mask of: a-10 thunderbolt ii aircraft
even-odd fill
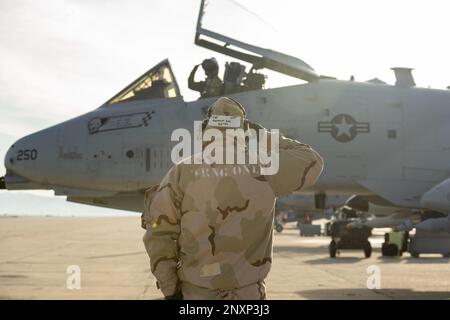
[[[326,207],[326,195],[357,195],[357,203],[366,207],[377,206],[397,224],[412,215],[431,210],[446,214],[450,213],[450,91],[416,88],[410,69],[394,68],[397,84],[389,85],[378,81],[360,82],[339,80],[317,74],[314,69],[300,59],[275,51],[253,46],[205,29],[201,24],[205,6],[202,0],[195,38],[195,44],[250,64],[251,70],[245,74],[245,66],[236,62],[228,64],[225,73],[224,94],[240,101],[247,109],[248,118],[268,128],[279,128],[284,134],[314,146],[325,159],[325,169],[318,182],[304,193],[315,197],[315,207]],[[183,100],[168,60],[163,60],[98,108],[80,116],[21,138],[10,147],[5,157],[6,174],[2,180],[2,187],[10,190],[51,189],[58,195],[66,195],[68,201],[124,210],[142,211],[144,190],[158,183],[172,164],[170,155],[172,147],[171,134],[175,128],[185,128],[193,132],[193,121],[204,118],[206,109],[216,97],[187,102]],[[269,69],[307,82],[297,85],[263,90],[264,77],[258,70]],[[437,224],[448,229],[449,220],[445,216]]]

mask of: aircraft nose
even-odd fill
[[[31,151],[26,151],[29,144],[28,137],[24,137],[15,142],[8,150],[5,156],[4,163],[5,167],[8,172],[17,174],[21,175],[27,171],[26,164],[24,159],[28,159],[31,158]],[[25,152],[26,154],[27,157],[25,157]],[[34,151],[33,156],[34,158]]]
[[[14,162],[13,155],[14,149],[14,143],[8,150],[5,155],[4,162],[5,168],[9,171],[13,171],[13,166]]]
[[[24,137],[18,140],[10,147],[5,156],[4,163],[8,173],[17,175],[34,181],[40,180],[52,170],[52,165],[54,171],[54,163],[47,158],[54,155],[54,149],[56,136],[53,129],[49,128],[33,134]]]

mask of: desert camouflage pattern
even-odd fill
[[[188,282],[182,282],[181,288],[182,290],[184,300],[266,300],[266,290],[265,283],[263,280],[243,287],[236,288],[231,290],[214,289],[210,289],[196,286]]]
[[[211,114],[216,115],[238,116],[243,118],[245,116],[244,113],[243,109],[242,109],[238,106],[236,101],[231,99],[227,97],[222,97],[218,99],[213,103],[210,108],[211,110]]]
[[[182,162],[172,167],[157,188],[156,192],[152,189],[147,191],[144,217],[147,230],[143,240],[150,257],[151,271],[157,279],[157,285],[165,296],[169,296],[182,289],[186,299],[204,298],[219,299],[231,298],[242,299],[263,299],[265,295],[265,287],[263,283],[271,267],[274,212],[276,198],[313,185],[323,169],[323,161],[319,154],[309,146],[288,138],[280,137],[279,171],[277,175],[267,176],[260,175],[257,165],[197,164],[189,164]]]

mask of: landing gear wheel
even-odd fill
[[[420,258],[420,254],[416,252],[412,252],[411,255],[411,257],[416,258]]]
[[[387,243],[383,243],[382,246],[382,255],[385,256],[394,256],[398,255],[398,249],[396,245]]]
[[[337,246],[335,241],[334,240],[330,242],[329,249],[329,254],[331,258],[335,258],[336,256],[337,250]]]
[[[281,233],[283,230],[284,229],[282,225],[280,224],[276,224],[275,226],[275,230],[279,233]]]
[[[372,249],[371,244],[368,240],[367,242],[364,246],[364,253],[366,258],[370,258],[372,253]]]
[[[389,244],[387,243],[383,243],[382,246],[381,250],[382,254],[383,257],[388,256],[389,256],[388,248]]]

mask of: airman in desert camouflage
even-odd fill
[[[222,91],[223,84],[218,75],[219,67],[217,62],[215,58],[206,59],[199,65],[194,66],[189,76],[188,81],[188,86],[191,90],[198,91],[202,97],[199,98],[215,97],[220,95]],[[197,82],[194,79],[198,68],[201,65],[206,75],[206,80]]]
[[[145,246],[150,257],[151,270],[157,280],[157,285],[167,299],[266,299],[264,280],[271,267],[274,214],[276,198],[313,185],[323,169],[323,161],[320,155],[309,146],[288,138],[279,137],[279,171],[273,175],[263,175],[251,165],[243,164],[189,164],[195,161],[182,161],[171,168],[155,191],[150,189],[146,194],[144,219],[147,229],[144,239]],[[235,101],[227,98],[220,98],[211,106],[210,115],[240,116],[244,125],[245,112],[241,105]]]

